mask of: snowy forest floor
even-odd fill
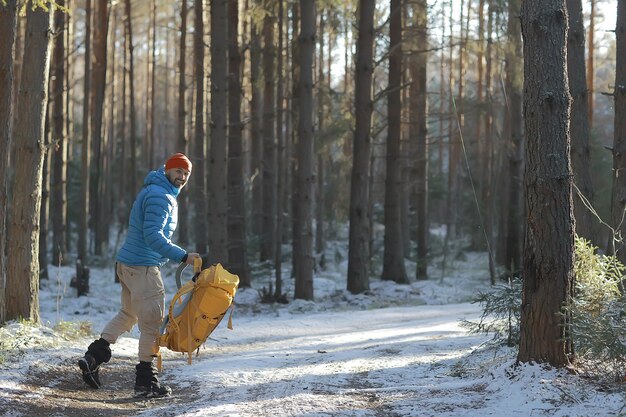
[[[42,325],[13,322],[0,329],[4,361],[0,366],[0,417],[36,416],[386,416],[616,416],[625,414],[625,393],[620,385],[604,385],[563,370],[556,370],[543,366],[515,365],[516,348],[489,347],[490,336],[468,334],[460,325],[461,319],[478,320],[482,307],[469,302],[478,292],[490,289],[485,253],[469,253],[450,264],[444,277],[433,265],[430,280],[403,285],[372,279],[369,293],[354,296],[345,290],[346,263],[344,253],[335,249],[336,263],[315,274],[315,302],[292,300],[293,280],[286,279],[285,288],[290,304],[261,304],[258,290],[270,281],[257,276],[253,289],[240,289],[235,298],[234,331],[221,324],[188,366],[185,356],[164,350],[162,381],[173,388],[173,397],[157,400],[135,400],[132,396],[138,332],[136,328],[112,345],[113,359],[101,369],[102,388],[94,391],[83,383],[76,362],[119,306],[119,285],[113,283],[112,267],[92,268],[89,296],[77,297],[69,284],[74,268],[49,266],[50,279],[41,282],[40,298]],[[174,264],[162,269],[168,297],[174,295]]]

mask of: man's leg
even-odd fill
[[[131,330],[133,326],[137,323],[137,315],[132,300],[134,297],[133,292],[141,291],[141,277],[139,273],[144,267],[133,267],[117,263],[117,273],[122,287],[121,300],[121,308],[115,317],[109,321],[103,330],[101,336],[110,343],[115,343],[120,335]]]
[[[139,363],[136,368],[136,377],[135,392],[136,396],[155,397],[169,395],[171,391],[170,387],[160,385],[156,368],[152,363],[155,347],[163,318],[165,305],[165,293],[159,268],[151,267],[146,269],[145,286],[141,294],[134,302],[136,308],[140,333],[139,346]]]
[[[131,293],[129,287],[125,284],[128,273],[122,264],[116,264],[116,272],[120,278],[120,283],[122,287],[121,298],[121,308],[117,315],[106,325],[99,339],[90,344],[83,358],[77,362],[82,372],[83,381],[93,388],[98,388],[102,385],[99,376],[99,368],[101,364],[109,361],[111,356],[111,350],[109,345],[116,342],[117,338],[123,333],[131,330],[137,319],[131,301]]]

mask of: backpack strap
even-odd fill
[[[188,357],[188,364],[191,365],[192,361],[192,335],[191,324],[191,320],[187,319],[187,339],[188,345],[187,349]]]
[[[232,317],[234,311],[235,305],[234,300],[233,300],[230,308],[230,312],[228,322],[227,328],[231,330],[233,330]]]
[[[157,368],[160,373],[162,370],[162,356],[160,350],[160,346],[159,341],[160,335],[158,335],[156,340],[152,348],[152,356],[157,358]]]

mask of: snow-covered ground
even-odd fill
[[[8,417],[44,415],[59,416],[429,416],[615,416],[624,414],[624,394],[567,372],[541,366],[515,365],[516,349],[485,347],[491,336],[468,335],[458,322],[462,319],[476,320],[480,315],[480,306],[469,302],[479,290],[488,291],[486,255],[472,252],[450,264],[444,277],[434,264],[431,268],[432,279],[402,286],[372,278],[369,293],[355,296],[345,291],[346,261],[344,252],[330,245],[327,258],[335,254],[327,270],[315,272],[315,302],[296,300],[286,304],[260,304],[258,289],[268,284],[270,278],[256,277],[253,289],[241,289],[235,297],[234,331],[221,324],[189,365],[183,355],[164,350],[164,368],[160,379],[173,387],[174,395],[169,399],[138,401],[131,398],[138,333],[136,329],[113,345],[113,359],[101,369],[102,388],[97,391],[84,386],[75,362],[119,306],[120,287],[113,282],[113,267],[91,268],[90,296],[77,298],[69,283],[74,271],[72,267],[49,267],[50,279],[41,283],[40,302],[43,327],[14,322],[0,329],[0,339],[14,340],[22,348],[0,365],[0,415]],[[70,322],[91,325],[91,336],[69,337]],[[175,293],[174,264],[162,270],[170,298]],[[293,281],[286,278],[285,289],[291,300]]]

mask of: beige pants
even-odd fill
[[[105,326],[101,336],[110,343],[115,343],[119,336],[125,332],[130,331],[134,325],[138,324],[140,334],[138,352],[139,360],[151,362],[155,354],[154,349],[164,315],[165,293],[159,267],[131,266],[118,263],[116,271],[122,287],[121,300],[121,308],[117,315]]]

